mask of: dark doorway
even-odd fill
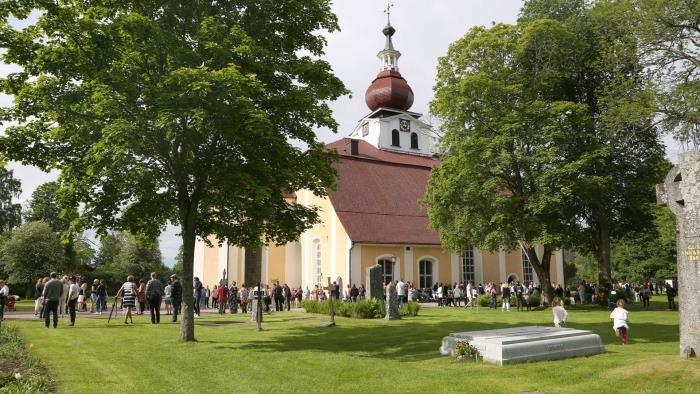
[[[246,286],[257,286],[258,283],[262,281],[262,250],[260,249],[254,250],[247,248],[245,250],[245,270],[244,277]]]

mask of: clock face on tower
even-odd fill
[[[404,119],[400,119],[400,131],[406,132],[410,131],[410,120]]]
[[[363,137],[368,135],[369,131],[369,127],[368,123],[366,123],[362,125],[362,133]]]

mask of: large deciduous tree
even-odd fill
[[[636,30],[641,38],[644,60],[659,82],[659,111],[664,121],[664,127],[672,133],[676,139],[687,146],[700,146],[700,0],[632,0],[638,13],[635,19]]]
[[[117,228],[156,239],[168,221],[178,224],[183,243],[183,318],[179,337],[186,341],[194,340],[192,281],[195,238],[215,235],[217,239],[253,248],[269,242],[282,243],[293,239],[318,220],[317,209],[284,200],[283,191],[305,188],[320,196],[334,183],[333,156],[317,141],[313,127],[338,128],[326,103],[347,92],[327,62],[320,60],[326,42],[320,32],[339,28],[327,0],[233,0],[221,1],[147,0],[71,0],[67,1],[11,0],[0,3],[0,47],[4,48],[3,61],[19,65],[23,71],[8,75],[1,83],[4,92],[14,96],[14,106],[2,110],[2,120],[19,124],[7,128],[0,147],[7,158],[61,171],[59,197],[66,206],[82,208],[82,215],[71,223],[72,231],[91,226],[102,232]],[[23,29],[14,28],[7,22],[11,16],[23,19],[33,10],[39,10],[38,21]]]
[[[542,286],[546,300],[551,301],[553,293],[550,275],[551,256],[565,241],[564,201],[580,164],[569,156],[572,146],[579,143],[586,131],[585,106],[568,102],[547,102],[541,98],[542,89],[555,89],[565,74],[563,51],[568,47],[571,38],[558,22],[548,21],[524,30],[519,26],[497,25],[491,28],[474,28],[466,36],[450,46],[447,56],[440,59],[434,100],[430,109],[443,120],[442,128],[444,133],[440,155],[442,163],[432,171],[426,196],[431,226],[439,230],[444,246],[458,250],[472,244],[490,250],[518,246],[526,253]],[[534,67],[546,67],[537,72],[529,73],[527,63]],[[539,45],[542,52],[532,53],[533,45]],[[536,252],[539,244],[543,247],[541,253]]]
[[[0,166],[0,233],[8,232],[17,227],[22,223],[21,211],[22,209],[20,204],[13,201],[21,195],[21,182],[13,177],[13,171]]]
[[[633,15],[627,1],[604,1],[591,5],[589,1],[532,0],[525,3],[518,25],[473,29],[461,40],[451,46],[447,56],[440,61],[432,111],[443,120],[444,139],[441,166],[433,172],[427,196],[431,223],[450,247],[463,247],[469,243],[495,248],[520,243],[530,260],[547,293],[549,289],[549,255],[554,248],[570,246],[596,257],[599,268],[599,289],[607,289],[611,282],[611,241],[652,222],[648,203],[654,200],[653,187],[663,176],[664,151],[654,123],[654,98],[640,62],[636,37],[626,19]],[[531,249],[534,244],[544,245],[544,252],[539,260]]]
[[[36,222],[28,222],[12,232],[8,239],[4,241],[0,250],[0,255],[10,283],[32,283],[39,277],[45,277],[50,271],[63,272],[71,268],[65,256],[64,250],[58,235],[53,231],[48,223],[38,221]]]

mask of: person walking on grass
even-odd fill
[[[665,286],[668,303],[668,309],[672,311],[676,311],[676,306],[674,298],[675,298],[676,294],[676,290],[670,284],[666,283],[666,288]]]
[[[558,297],[554,297],[552,303],[552,310],[554,322],[554,326],[561,328],[565,327],[566,321],[568,317],[568,312],[564,309],[562,299]]]
[[[146,307],[147,295],[146,286],[146,282],[142,277],[139,281],[137,292],[138,306],[139,306],[138,311],[138,315],[143,315]]]
[[[53,316],[53,327],[57,329],[58,317],[58,310],[59,304],[63,298],[63,284],[57,277],[57,273],[53,272],[50,275],[50,280],[45,284],[42,296],[43,296],[45,307],[44,315],[45,323],[45,327],[49,329],[50,323],[50,317]]]
[[[229,290],[225,284],[221,284],[217,289],[218,293],[217,295],[218,309],[219,314],[221,315],[225,314],[226,304],[228,300],[229,293],[228,295]]]
[[[4,321],[4,311],[5,307],[8,302],[9,294],[9,288],[6,284],[4,280],[0,280],[0,321]]]
[[[171,315],[172,313],[172,297],[171,299],[172,291],[172,280],[168,279],[167,285],[164,289],[164,302],[166,310],[166,315]]]
[[[514,290],[516,298],[516,303],[517,311],[522,311],[523,309],[524,301],[523,297],[524,293],[524,289],[520,282],[518,281],[517,281],[515,287],[514,285]]]
[[[171,298],[173,311],[173,315],[172,322],[177,322],[177,318],[178,312],[179,314],[181,310],[182,296],[182,286],[176,274],[171,275],[172,280],[171,287]]]
[[[160,324],[160,309],[162,298],[164,292],[162,282],[156,277],[156,273],[152,272],[150,275],[150,279],[146,286],[146,291],[148,298],[151,320],[151,324]]]
[[[626,345],[628,342],[628,334],[629,328],[628,321],[629,323],[628,311],[624,309],[625,305],[624,299],[619,299],[617,302],[617,306],[610,315],[610,318],[613,319],[613,328],[617,336],[619,336],[623,345]]]
[[[44,308],[41,302],[41,297],[43,292],[44,282],[44,278],[39,278],[35,286],[35,291],[34,295],[35,303],[34,314],[35,316],[39,316],[40,311]]]
[[[135,306],[138,289],[137,289],[133,276],[129,275],[126,282],[122,285],[115,296],[115,300],[121,296],[122,296],[122,307],[126,309],[125,315],[125,319],[124,323],[128,324],[129,320],[133,324],[132,310]]]
[[[105,309],[106,311],[107,295],[106,283],[105,279],[100,279],[99,283],[97,287],[98,299],[97,312],[100,316]]]
[[[75,276],[71,276],[69,279],[70,284],[69,287],[67,298],[68,301],[67,304],[68,313],[70,317],[70,326],[74,326],[76,317],[76,308],[78,300],[80,293],[80,288],[78,284]]]

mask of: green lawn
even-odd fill
[[[551,325],[551,310],[524,313],[446,308],[423,308],[419,316],[398,321],[337,319],[339,326],[330,330],[317,327],[326,317],[301,313],[281,313],[265,317],[264,332],[258,333],[245,316],[207,317],[197,320],[196,334],[199,342],[186,344],[177,342],[178,326],[170,323],[152,327],[145,316],[136,319],[137,325],[124,325],[119,318],[108,326],[105,319],[79,319],[76,327],[67,327],[64,320],[58,330],[47,330],[37,321],[9,321],[11,325],[17,326],[33,352],[44,360],[57,381],[60,392],[210,392],[222,390],[237,392],[399,392],[467,392],[512,393],[537,390],[549,393],[646,392],[696,393],[700,382],[700,363],[679,359],[677,312],[631,310],[631,345],[621,347],[616,340],[606,310],[591,307],[584,309],[570,308],[569,327],[592,330],[601,335],[607,352],[599,356],[501,367],[494,365],[468,362],[460,363],[438,355],[441,338],[450,332],[499,328],[522,325]],[[658,309],[664,305],[658,297]]]

